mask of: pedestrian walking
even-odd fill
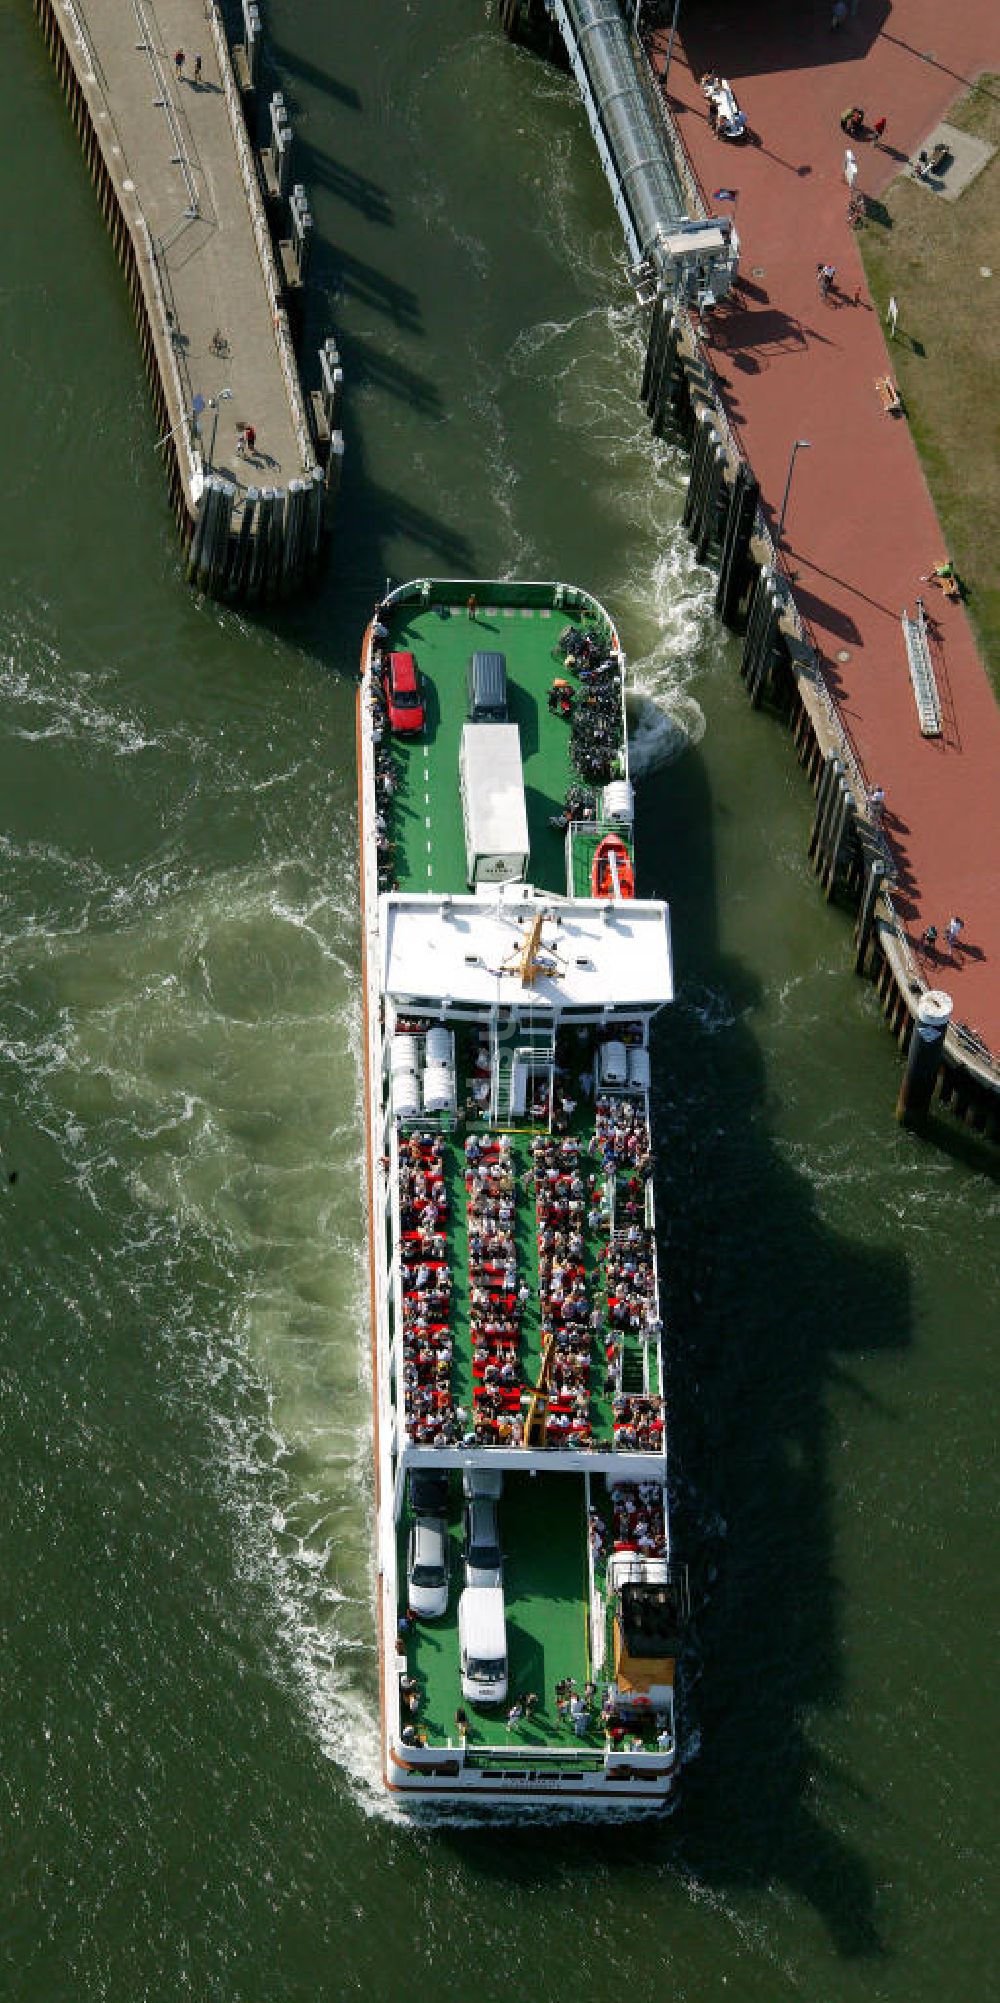
[[[880,145],[885,133],[887,125],[887,120],[884,115],[880,115],[872,122],[873,144]]]
[[[178,48],[175,53],[174,58],[176,76],[180,80],[183,76],[185,61],[185,54],[182,48]]]
[[[929,924],[922,935],[921,943],[927,952],[933,952],[936,946],[938,936],[937,927],[933,924]]]
[[[858,163],[852,148],[846,147],[844,155],[844,163],[843,167],[844,177],[849,189],[853,192],[858,176]]]
[[[840,29],[847,18],[848,12],[847,0],[834,0],[831,15],[830,26],[832,32]]]
[[[240,423],[237,429],[237,437],[235,449],[236,455],[241,458],[245,456],[246,438],[246,427]]]
[[[946,938],[949,958],[953,958],[955,950],[960,942],[960,936],[964,928],[963,920],[957,916],[951,916],[948,921],[946,929]]]
[[[467,616],[470,621],[475,622],[477,614],[477,599],[475,594],[471,593],[468,598],[467,603]]]
[[[819,292],[822,297],[827,297],[832,288],[836,274],[836,268],[828,263],[822,263],[817,266],[817,277]]]
[[[193,80],[196,86],[200,86],[202,79],[202,59],[199,55],[195,57],[194,64]]]
[[[256,434],[255,427],[249,423],[244,426],[243,437],[244,447],[246,456],[252,456],[255,451],[256,443]]]
[[[885,791],[881,786],[877,786],[870,791],[868,799],[869,816],[873,828],[879,828],[882,822],[885,799]]]

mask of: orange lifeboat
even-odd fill
[[[618,834],[610,833],[603,838],[594,852],[591,871],[591,894],[599,898],[634,898],[634,872],[626,844]]]

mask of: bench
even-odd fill
[[[889,376],[881,376],[875,379],[875,386],[886,414],[900,414],[904,408],[897,386]]]

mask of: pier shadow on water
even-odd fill
[[[701,755],[693,749],[641,793],[638,838],[646,888],[671,900],[679,999],[662,1019],[656,1048],[659,1240],[668,1340],[675,1549],[691,1566],[693,1615],[687,1674],[686,1737],[700,1737],[700,1751],[687,1765],[678,1812],[666,1822],[614,1829],[520,1831],[517,1843],[464,1830],[461,1850],[470,1870],[530,1888],[598,1861],[613,1886],[645,1881],[650,1930],[667,1927],[679,1894],[738,1902],[776,1892],[816,1911],[836,1952],[848,1958],[880,1955],[872,1864],[844,1829],[855,1817],[838,1811],[858,1790],[850,1772],[833,1773],[811,1743],[813,1718],[846,1700],[841,1617],[831,1518],[838,1446],[829,1393],[851,1373],[851,1357],[908,1344],[910,1312],[905,1262],[833,1234],[820,1219],[812,1189],[781,1154],[769,1124],[767,1078],[752,1023],[761,995],[756,974],[720,950],[716,928],[709,797]]]

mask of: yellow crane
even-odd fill
[[[555,1332],[549,1330],[541,1355],[538,1383],[532,1388],[524,1428],[524,1443],[526,1447],[545,1446],[548,1405],[551,1397],[551,1377],[557,1354]]]
[[[532,919],[518,946],[502,963],[503,973],[518,974],[523,985],[530,986],[543,974],[558,976],[565,963],[550,945],[543,950],[542,932],[544,925],[551,917],[552,913],[542,910]]]

